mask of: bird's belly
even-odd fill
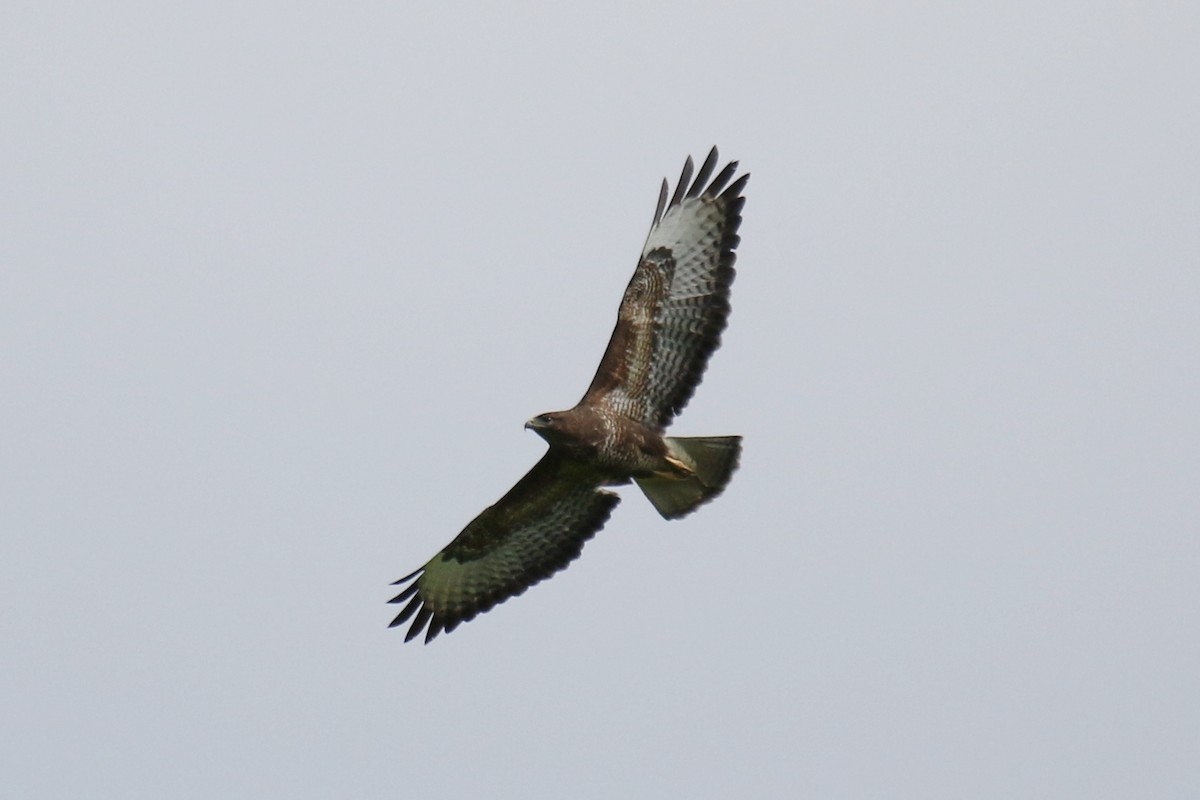
[[[600,448],[596,455],[598,465],[607,471],[625,478],[643,477],[653,474],[660,474],[671,469],[664,454],[651,453],[638,446],[625,446],[627,447]]]

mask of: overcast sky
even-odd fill
[[[0,397],[0,769],[8,796],[26,798],[323,798],[466,797],[1176,798],[1200,796],[1200,8],[1190,3],[640,4],[624,9],[508,2],[454,14],[429,4],[6,4],[0,15]],[[676,434],[743,434],[743,464],[724,497],[683,521],[665,523],[634,488],[572,568],[424,648],[388,630],[390,582],[423,564],[541,457],[545,444],[521,426],[533,414],[574,404],[595,370],[651,218],[660,180],[714,144],[751,171],[729,330]]]

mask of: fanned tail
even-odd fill
[[[670,457],[682,463],[687,471],[680,475],[658,475],[634,479],[659,513],[666,519],[674,519],[684,516],[717,496],[724,490],[739,462],[741,443],[741,436],[720,436],[716,437],[665,437]]]

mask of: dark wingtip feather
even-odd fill
[[[700,195],[704,189],[709,177],[715,168],[718,158],[717,147],[713,146],[697,174],[695,179],[687,193],[686,198],[694,198]]]
[[[393,598],[387,601],[390,604],[394,604],[402,602],[416,593],[419,589],[419,582],[414,582],[402,592]]]
[[[423,605],[420,609],[416,616],[405,637],[405,642],[409,642],[418,636],[432,617],[433,612],[427,605]]]
[[[389,625],[389,628],[396,627],[402,624],[414,614],[423,604],[423,599],[419,595],[412,598],[408,605],[395,617]]]
[[[686,159],[679,181],[669,203],[669,208],[678,205],[684,197],[693,173],[694,167],[693,161],[690,154]]]
[[[415,571],[391,583],[391,585],[400,585],[417,576],[422,571],[423,567]]]
[[[445,626],[443,620],[434,615],[431,620],[425,636],[424,643],[428,644],[442,632]]]
[[[734,215],[739,214],[745,199],[741,194],[745,188],[750,177],[750,173],[746,173],[722,192],[720,194],[720,198],[724,200],[728,198],[731,202],[730,207]],[[738,162],[732,162],[726,169],[731,175],[736,168]],[[735,206],[731,203],[738,203]],[[713,182],[715,187],[716,181]]]
[[[657,225],[661,218],[666,206],[669,188],[667,179],[665,177],[662,182],[656,209],[653,221],[653,225]]]
[[[738,161],[732,161],[727,164],[708,186],[704,191],[705,197],[715,197],[721,194],[727,183],[734,175],[738,167]]]

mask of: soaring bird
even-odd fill
[[[539,414],[524,424],[550,445],[543,458],[496,503],[480,513],[452,542],[420,568],[392,584],[408,586],[389,602],[406,604],[389,626],[396,627],[411,619],[406,642],[425,632],[426,643],[563,569],[581,554],[584,543],[603,527],[620,498],[606,488],[634,482],[666,520],[684,516],[722,492],[740,461],[741,436],[675,437],[664,432],[691,397],[726,325],[747,173],[735,179],[738,163],[730,162],[712,178],[719,156],[714,146],[693,179],[693,161],[688,157],[673,195],[663,181],[649,234],[620,305],[616,325],[594,378],[579,403],[569,410]]]

